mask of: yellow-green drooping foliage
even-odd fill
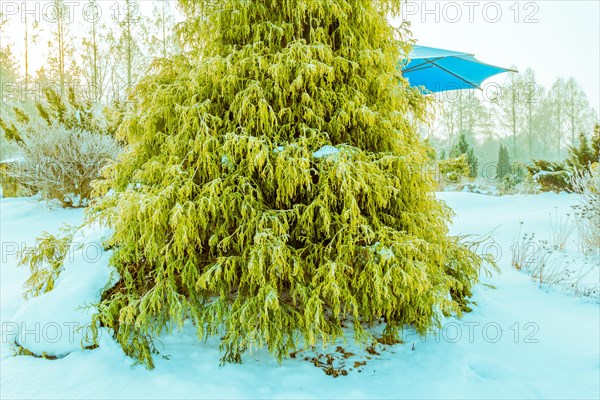
[[[200,340],[217,334],[221,339],[224,361],[239,361],[242,353],[256,347],[266,347],[279,358],[298,347],[331,342],[342,335],[342,325],[353,326],[357,340],[368,340],[367,325],[385,320],[385,335],[392,336],[408,323],[423,333],[438,320],[438,313],[460,313],[478,276],[481,259],[447,233],[450,211],[433,197],[434,177],[422,172],[427,162],[426,149],[416,133],[415,123],[424,113],[424,98],[401,77],[397,62],[409,49],[406,32],[389,27],[385,16],[398,10],[400,1],[344,0],[225,0],[221,1],[184,1],[179,4],[188,17],[181,30],[188,53],[164,62],[137,88],[138,107],[121,126],[120,135],[130,145],[118,161],[107,170],[99,191],[107,193],[94,212],[115,230],[109,245],[116,250],[112,262],[120,275],[120,281],[104,295],[95,321],[112,328],[125,352],[152,367],[152,338],[189,320],[196,328]]]

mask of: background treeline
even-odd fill
[[[584,91],[574,78],[557,78],[550,88],[545,87],[536,81],[534,70],[528,69],[523,72],[506,74],[500,84],[491,83],[484,86],[483,91],[473,90],[460,90],[437,94],[433,109],[435,120],[431,126],[423,128],[423,133],[431,142],[440,158],[445,158],[459,141],[461,135],[465,135],[467,142],[473,146],[480,166],[496,161],[500,145],[505,145],[511,160],[525,162],[535,159],[561,160],[568,154],[569,146],[578,146],[580,134],[585,134],[590,140],[595,124],[599,122],[598,112],[589,102]]]
[[[71,87],[83,96],[95,103],[109,104],[115,101],[124,101],[128,91],[135,86],[144,75],[154,59],[168,57],[179,52],[179,48],[175,26],[178,18],[175,2],[167,0],[157,0],[150,2],[126,0],[114,2],[88,1],[75,8],[62,0],[53,0],[47,4],[31,4],[27,6],[28,13],[21,9],[15,14],[1,16],[2,42],[0,48],[0,64],[4,93],[3,104],[16,100],[33,101],[40,99],[43,89],[50,86],[62,95]],[[43,64],[34,70],[33,64],[39,64],[40,54],[43,58]]]
[[[521,186],[520,190],[569,190],[571,173],[578,169],[587,169],[599,160],[595,145],[600,139],[599,113],[589,102],[583,89],[574,78],[557,78],[549,89],[536,81],[534,70],[528,68],[522,72],[505,74],[498,83],[494,82],[487,83],[481,90],[463,90],[438,93],[431,105],[432,124],[422,127],[422,134],[431,145],[442,174],[447,178],[442,184],[459,184],[466,179],[483,178],[498,187],[501,192],[510,192],[516,186],[529,180],[528,189]],[[465,162],[469,171],[465,174],[457,173],[465,168]],[[553,181],[547,185],[544,181]]]

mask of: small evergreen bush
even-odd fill
[[[498,188],[501,194],[511,194],[534,193],[535,191],[530,178],[528,177],[526,166],[520,162],[516,162],[509,166],[508,173],[504,174],[498,185]],[[501,167],[504,171],[505,166]],[[504,156],[508,157],[508,153]]]
[[[446,184],[450,183],[453,184],[462,182],[466,178],[470,176],[470,168],[467,156],[466,154],[459,155],[461,156],[444,159],[438,162],[438,168],[441,178],[442,187]]]
[[[533,160],[527,167],[528,172],[532,178],[539,186],[542,192],[553,191],[558,193],[564,191],[572,191],[572,188],[570,180],[571,174],[565,167],[565,163],[542,160]]]
[[[554,162],[542,160],[534,160],[527,168],[530,174],[540,186],[541,191],[553,191],[557,192],[564,191],[570,192],[574,191],[573,181],[572,176],[588,172],[592,172],[591,167],[600,161],[600,125],[597,124],[594,128],[591,140],[591,145],[584,133],[580,133],[578,146],[571,146],[569,149],[569,155],[564,162]]]
[[[475,155],[473,147],[467,142],[466,133],[461,133],[459,137],[459,141],[455,144],[451,150],[450,156],[454,158],[460,157],[462,155],[466,155],[469,171],[468,176],[471,178],[476,178],[478,174],[478,167],[479,163]]]

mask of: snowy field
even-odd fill
[[[597,255],[583,256],[578,253],[576,229],[566,240],[564,250],[554,254],[566,258],[577,279],[577,287],[570,289],[561,284],[549,287],[533,280],[525,270],[518,271],[511,266],[512,247],[518,240],[517,233],[535,233],[537,238],[552,241],[551,216],[567,215],[577,200],[574,195],[552,194],[495,197],[468,193],[447,192],[437,194],[457,212],[451,233],[484,235],[494,231],[492,240],[477,251],[494,254],[502,273],[483,278],[475,289],[473,310],[461,319],[449,318],[443,321],[443,329],[421,339],[408,330],[403,333],[404,344],[389,346],[380,344],[358,349],[351,340],[324,350],[302,351],[279,364],[264,351],[245,354],[242,365],[219,366],[218,341],[199,343],[191,327],[161,337],[157,346],[162,355],[155,356],[156,370],[148,371],[142,366],[134,366],[107,332],[103,332],[98,349],[81,351],[82,332],[70,328],[89,322],[89,316],[79,307],[99,299],[99,289],[109,280],[108,255],[96,253],[102,232],[88,232],[75,237],[87,250],[85,258],[75,250],[66,264],[54,290],[36,299],[24,301],[22,285],[28,276],[27,268],[17,268],[15,248],[32,245],[42,231],[57,233],[62,223],[79,224],[84,216],[80,210],[64,210],[33,199],[1,199],[0,205],[2,256],[0,274],[2,338],[0,370],[0,398],[371,398],[600,398],[600,305],[593,291],[583,296],[584,289],[597,285],[600,268]],[[14,355],[11,344],[17,336],[32,351],[62,357],[54,360]],[[329,354],[338,370],[345,370],[347,375],[334,378],[313,364],[324,362]]]

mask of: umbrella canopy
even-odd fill
[[[422,86],[430,92],[438,92],[450,90],[469,89],[476,88],[481,89],[482,82],[490,77],[500,73],[518,71],[483,63],[474,58],[473,54],[415,45],[410,53],[408,62],[403,68],[402,72],[404,77],[408,79],[411,86]]]

